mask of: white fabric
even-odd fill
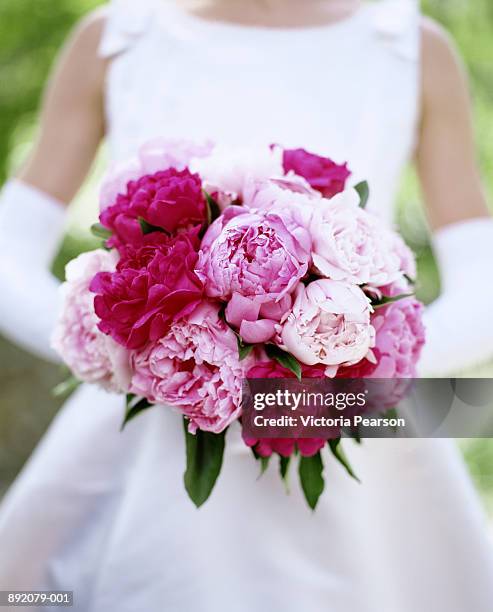
[[[49,270],[63,234],[65,213],[63,205],[40,191],[18,180],[12,180],[5,187],[0,197],[0,332],[15,342],[41,357],[59,363],[59,358],[50,346],[50,337],[54,327],[60,304],[60,299],[58,291],[59,283]]]
[[[466,612],[491,612],[493,601],[493,559],[482,511],[455,447],[445,440],[366,440],[360,447],[350,442],[345,445],[362,484],[351,481],[334,460],[326,456],[326,490],[315,513],[307,510],[293,469],[289,496],[285,494],[274,463],[259,481],[257,468],[234,426],[228,436],[223,472],[210,500],[198,512],[187,498],[182,481],[185,454],[180,417],[165,407],[156,408],[132,422],[123,434],[118,431],[123,411],[123,399],[83,386],[70,400],[7,497],[0,514],[0,588],[75,588],[75,610],[86,612],[163,612],[300,612]],[[114,2],[101,50],[113,58],[108,79],[107,101],[110,145],[115,161],[126,158],[146,138],[158,136],[208,138],[235,144],[274,142],[314,149],[351,162],[355,181],[365,177],[373,184],[372,207],[390,222],[395,188],[403,164],[412,152],[417,122],[418,86],[418,15],[415,3],[399,0],[373,3],[340,24],[297,31],[250,28],[209,23],[190,17],[170,3],[138,2],[141,18],[137,21],[130,0]]]
[[[269,144],[273,142],[294,147],[302,146],[329,155],[339,162],[350,161],[354,183],[367,179],[372,190],[371,207],[391,222],[395,192],[403,165],[412,153],[416,139],[418,116],[418,14],[416,2],[408,0],[382,0],[366,5],[352,17],[335,24],[298,30],[248,27],[205,21],[184,11],[177,2],[162,0],[144,0],[138,4],[141,10],[140,20],[135,19],[134,10],[126,7],[132,0],[116,0],[119,18],[110,21],[101,45],[102,55],[114,57],[108,77],[107,108],[110,150],[115,161],[123,160],[134,154],[142,143],[157,136],[217,141],[228,144]]]
[[[484,362],[493,357],[493,284],[490,280],[493,267],[493,218],[478,218],[454,224],[444,228],[435,233],[433,243],[441,277],[442,290],[440,297],[427,308],[425,314],[425,323],[427,331],[427,340],[419,366],[421,376],[445,376]]]

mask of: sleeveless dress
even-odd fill
[[[326,489],[315,512],[309,511],[292,468],[288,495],[273,462],[262,478],[236,427],[230,428],[222,473],[209,501],[197,511],[182,487],[185,456],[181,418],[164,406],[153,409],[119,432],[123,409],[123,399],[85,385],[71,397],[5,499],[0,512],[0,589],[52,589],[75,590],[75,610],[87,612],[320,612],[490,612],[493,608],[493,557],[483,514],[454,444],[443,440],[365,440],[361,447],[347,440],[344,446],[363,484],[353,482],[329,456],[325,457]],[[143,141],[158,136],[212,140],[240,145],[278,142],[286,146],[301,146],[350,164],[355,180],[366,177],[371,183],[373,209],[391,223],[395,190],[402,167],[413,152],[418,118],[419,46],[419,13],[414,1],[384,0],[365,5],[353,16],[335,24],[298,30],[247,27],[209,22],[190,15],[168,2],[113,1],[101,47],[102,56],[111,58],[107,84],[108,139],[113,160],[127,159]]]

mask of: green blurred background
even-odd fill
[[[43,87],[58,49],[73,25],[80,17],[103,2],[96,0],[0,0],[0,185],[22,162],[28,153],[37,129],[37,112]],[[41,362],[0,338],[0,496],[18,472],[61,404],[50,391],[63,376],[57,367]],[[445,26],[453,35],[469,71],[475,115],[476,138],[480,165],[490,202],[493,202],[493,97],[493,0],[423,0],[423,10]],[[428,242],[428,234],[414,172],[410,168],[403,178],[398,210],[398,220],[406,239],[418,255],[420,274],[419,295],[426,302],[433,300],[439,292],[438,277]],[[65,263],[79,252],[93,246],[87,229],[96,214],[96,195],[98,180],[104,167],[105,154],[103,149],[88,181],[71,208],[68,232],[54,267],[55,273],[62,278]],[[461,441],[469,466],[489,512],[493,517],[493,440]],[[486,365],[470,374],[493,376],[493,366]]]

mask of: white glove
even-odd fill
[[[439,298],[426,309],[424,317],[427,335],[427,339],[418,368],[419,376],[432,377],[449,376],[460,371],[485,362],[493,357],[493,218],[476,218],[448,226],[438,231],[433,238],[433,245],[440,272],[442,284],[442,292]]]
[[[9,339],[41,357],[57,363],[61,360],[50,346],[50,338],[55,325],[60,306],[59,283],[50,272],[50,266],[56,253],[64,231],[65,209],[62,204],[39,190],[17,180],[10,180],[4,188],[0,198],[0,332]]]

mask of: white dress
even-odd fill
[[[0,589],[74,589],[76,610],[86,612],[322,612],[490,612],[493,608],[493,556],[480,506],[455,447],[446,440],[367,440],[360,446],[346,440],[346,449],[363,484],[354,483],[330,457],[326,456],[326,490],[313,514],[301,495],[295,469],[290,473],[291,491],[287,496],[273,461],[262,479],[235,426],[229,431],[223,471],[209,501],[198,511],[187,498],[182,481],[185,457],[181,418],[165,407],[156,407],[119,432],[123,409],[122,399],[85,385],[70,398],[0,508]],[[208,22],[191,16],[167,2],[113,2],[100,53],[112,58],[107,84],[108,138],[114,160],[125,159],[145,140],[160,135],[242,144],[279,142],[286,146],[302,146],[351,164],[355,179],[367,178],[372,186],[372,208],[391,222],[395,189],[401,169],[413,150],[417,124],[419,65],[418,10],[413,2],[394,0],[372,3],[341,23],[293,31],[253,28]]]

